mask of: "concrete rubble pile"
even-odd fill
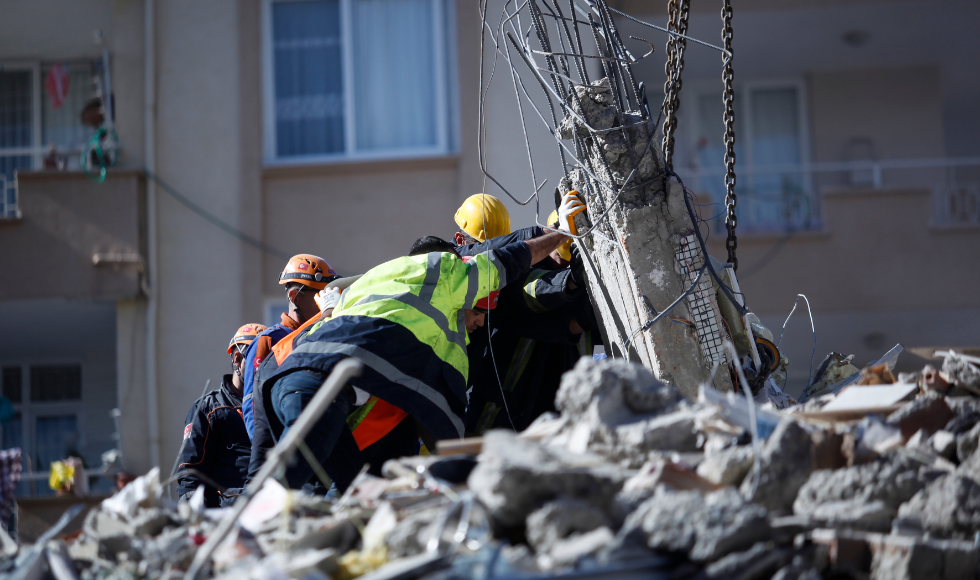
[[[525,432],[491,431],[483,439],[480,455],[448,455],[406,458],[385,464],[382,478],[362,474],[342,498],[315,498],[288,491],[271,479],[250,503],[198,576],[242,580],[250,578],[527,578],[547,575],[607,578],[942,578],[978,578],[980,531],[980,405],[977,362],[951,354],[940,372],[932,368],[879,385],[858,384],[782,411],[768,405],[756,407],[757,440],[746,422],[748,403],[742,395],[720,393],[704,385],[696,401],[663,383],[642,366],[621,361],[583,359],[564,377],[555,403],[561,414],[543,416]],[[155,469],[86,515],[82,532],[71,539],[48,539],[5,560],[2,571],[23,578],[50,576],[58,580],[126,578],[183,578],[202,545],[230,510],[204,510],[201,496],[178,505],[167,501]],[[902,388],[913,386],[910,395],[884,413],[835,413],[832,403],[851,389]],[[873,382],[865,371],[857,382]]]

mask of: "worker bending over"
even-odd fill
[[[439,439],[462,437],[468,369],[466,350],[467,334],[482,325],[486,312],[479,305],[492,306],[501,287],[522,274],[563,242],[566,236],[559,231],[535,239],[516,243],[480,255],[466,263],[456,253],[443,252],[398,258],[373,268],[344,292],[330,319],[313,325],[306,339],[284,359],[273,376],[260,375],[261,383],[256,386],[274,434],[280,439],[286,434],[339,360],[355,357],[364,365],[363,375],[353,380],[353,385],[414,417],[426,435]],[[345,490],[364,462],[346,420],[358,397],[349,385],[332,402],[305,439],[308,447],[340,491]],[[293,489],[301,486],[310,478],[314,468],[301,458],[286,469],[286,480]]]
[[[186,420],[178,469],[178,473],[183,472],[178,479],[178,495],[183,499],[187,499],[203,484],[205,488],[204,499],[205,507],[226,507],[232,503],[245,482],[251,454],[251,446],[241,413],[244,378],[245,350],[266,327],[258,324],[246,324],[239,328],[231,339],[227,351],[231,356],[233,374],[224,374],[220,388],[206,394],[192,404]],[[213,486],[211,482],[220,486],[230,493],[224,493]],[[200,472],[203,477],[188,470]]]
[[[260,334],[246,352],[244,382],[243,417],[252,445],[252,459],[248,474],[251,479],[263,465],[267,451],[275,445],[261,409],[256,410],[253,401],[253,392],[255,372],[271,352],[273,347],[289,334],[297,330],[305,323],[314,319],[321,312],[316,297],[331,281],[340,277],[323,258],[309,254],[300,254],[290,258],[279,277],[279,284],[284,286],[289,303],[288,312],[281,314],[281,322]]]

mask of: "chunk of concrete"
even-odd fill
[[[744,479],[741,485],[742,494],[751,500],[764,506],[771,511],[790,511],[799,489],[806,481],[813,469],[813,452],[811,437],[799,424],[789,419],[783,419],[776,428],[762,449],[761,465],[757,488],[753,492],[753,478],[751,474]]]
[[[627,519],[619,533],[621,539],[636,533],[642,533],[648,547],[655,550],[685,553],[691,560],[703,562],[715,561],[731,552],[746,549],[757,542],[768,538],[771,532],[764,508],[747,502],[732,487],[706,494],[695,491],[677,492],[662,490],[641,505]]]
[[[980,443],[980,422],[970,429],[957,435],[956,440],[956,455],[960,463],[965,462],[970,456],[974,454]]]
[[[897,512],[895,508],[880,500],[867,502],[862,500],[851,499],[851,500],[834,501],[821,504],[812,512],[811,516],[825,527],[887,532]]]
[[[957,386],[968,390],[975,393],[980,392],[980,368],[955,353],[952,353],[944,359],[942,371],[946,379]]]
[[[842,451],[842,446],[844,442],[843,434],[825,430],[820,430],[811,434],[811,438],[813,442],[814,463],[813,470],[830,469],[838,469],[847,466],[847,459]]]
[[[746,551],[731,553],[706,567],[703,575],[712,580],[719,579],[739,578],[756,579],[768,578],[788,560],[790,552],[787,550],[775,549],[767,542],[758,542]]]
[[[956,460],[957,454],[957,437],[949,431],[941,430],[933,434],[928,443],[934,451],[942,457],[949,460]]]
[[[179,521],[175,518],[170,513],[158,508],[149,508],[141,511],[138,516],[132,519],[132,524],[134,532],[139,535],[150,536],[154,536],[158,534],[165,528],[172,525],[178,525]]]
[[[673,412],[626,424],[617,426],[614,432],[615,447],[614,460],[634,456],[645,458],[648,451],[666,451],[689,452],[697,450],[696,412],[690,408],[683,408]]]
[[[580,500],[563,498],[548,503],[528,516],[526,526],[526,534],[528,542],[538,553],[549,552],[559,541],[577,533],[589,532],[597,528],[609,525],[608,519],[603,513],[587,502]]]
[[[976,577],[976,549],[968,545],[934,541],[922,541],[916,538],[897,536],[881,536],[869,542],[872,554],[872,561],[870,578],[874,580],[913,580],[923,578],[933,578],[942,580],[965,579],[972,579]]]
[[[880,500],[892,508],[896,508],[914,495],[928,483],[918,472],[919,465],[904,456],[881,458],[874,462],[835,471],[823,470],[813,472],[799,491],[793,505],[794,512],[801,515],[810,515],[821,505],[828,502],[852,499],[865,502]]]
[[[954,417],[954,413],[947,404],[944,397],[934,392],[931,392],[908,403],[887,417],[887,422],[898,427],[906,440],[912,437],[920,429],[930,433],[940,430]]]
[[[579,359],[574,368],[563,375],[555,401],[556,406],[563,414],[573,419],[599,423],[611,427],[634,419],[630,415],[660,413],[672,408],[685,398],[677,389],[656,379],[651,372],[641,365],[620,360],[610,360],[596,361],[588,356]]]
[[[514,433],[502,430],[492,430],[486,434],[479,463],[468,479],[469,487],[488,509],[497,524],[504,527],[523,526],[528,515],[557,497],[577,498],[589,502],[607,514],[627,475],[612,465],[574,464],[575,457],[561,456],[559,451],[519,437]]]
[[[752,447],[730,447],[719,452],[707,455],[697,468],[697,474],[713,483],[726,486],[738,486],[752,467],[754,459],[754,453]]]
[[[932,482],[899,508],[898,514],[900,518],[917,520],[923,529],[939,537],[972,539],[980,529],[980,484],[970,478],[955,474],[952,474]]]
[[[610,528],[603,526],[587,532],[574,534],[567,538],[557,541],[548,554],[538,558],[538,563],[541,568],[546,569],[559,568],[573,566],[588,558],[596,557],[615,541],[615,535]]]

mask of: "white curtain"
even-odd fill
[[[358,151],[377,151],[433,147],[437,146],[435,52],[432,0],[351,0],[352,22],[354,95],[356,147]]]

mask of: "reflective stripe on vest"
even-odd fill
[[[532,312],[539,313],[547,312],[549,310],[539,302],[537,298],[537,283],[548,271],[534,268],[526,280],[523,290],[525,303]]]
[[[461,420],[451,409],[444,395],[437,389],[420,381],[419,379],[409,376],[381,357],[374,353],[355,345],[334,342],[310,341],[299,345],[293,352],[298,353],[340,354],[356,358],[363,364],[369,367],[389,381],[397,384],[417,393],[423,397],[447,417],[461,437],[464,432],[464,426]]]
[[[380,440],[400,424],[408,414],[399,408],[373,396],[368,401],[348,417],[347,423],[353,434],[359,449],[363,450]]]
[[[377,266],[364,275],[343,293],[341,303],[333,312],[332,319],[348,316],[364,316],[383,319],[399,324],[413,333],[420,342],[430,346],[439,358],[459,371],[465,378],[468,374],[468,363],[466,347],[468,340],[464,322],[464,309],[473,308],[476,302],[503,286],[503,271],[495,254],[491,251],[474,257],[468,264],[453,253],[438,253],[398,258]],[[309,333],[315,332],[320,326],[315,324]]]

